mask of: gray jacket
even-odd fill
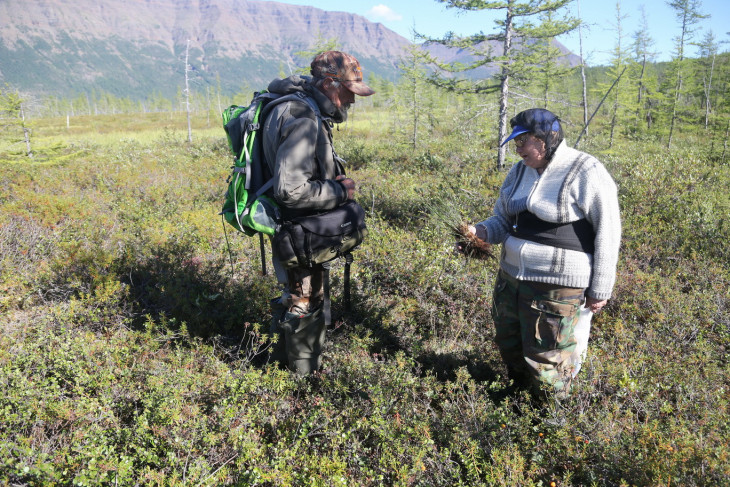
[[[344,173],[344,169],[335,154],[332,141],[332,132],[328,120],[332,118],[336,111],[335,107],[327,97],[310,83],[310,77],[293,76],[288,78],[273,80],[268,87],[269,92],[280,94],[304,92],[316,101],[324,121],[320,121],[311,107],[304,101],[290,101],[276,105],[267,116],[263,128],[263,146],[265,158],[274,180],[272,195],[280,206],[285,219],[301,215],[334,208],[347,201],[347,194],[343,186],[333,178]]]

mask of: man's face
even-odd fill
[[[324,88],[324,92],[327,96],[337,108],[342,110],[347,111],[355,101],[355,94],[348,89],[341,83],[337,87],[331,78],[327,78],[323,86]]]

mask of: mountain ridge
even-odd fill
[[[399,77],[398,60],[405,56],[405,48],[412,42],[381,25],[353,13],[326,11],[313,7],[258,0],[127,0],[123,3],[109,0],[3,0],[0,4],[0,18],[12,19],[0,25],[0,81],[24,92],[50,94],[64,98],[104,91],[121,97],[144,98],[157,94],[167,98],[174,97],[184,83],[185,55],[189,40],[189,63],[197,88],[219,86],[223,93],[236,93],[245,88],[265,86],[271,79],[294,72],[296,68],[308,66],[309,60],[296,58],[296,52],[310,50],[318,38],[337,39],[341,49],[354,55],[361,61],[366,78],[373,74],[394,82]],[[471,55],[466,51],[434,45],[426,47],[444,60],[468,62]],[[480,78],[489,77],[497,71],[497,66],[485,66],[469,74]],[[495,53],[501,52],[501,45],[494,44]]]
[[[123,3],[100,0],[5,0],[0,6],[0,17],[13,20],[0,26],[0,80],[27,91],[63,94],[65,86],[76,93],[98,89],[121,95],[141,94],[157,92],[169,97],[177,90],[183,78],[185,49],[190,39],[190,64],[202,84],[215,85],[219,76],[223,91],[235,91],[245,84],[261,84],[304,64],[293,53],[311,48],[320,32],[326,38],[337,38],[343,50],[353,53],[360,59],[366,73],[374,73],[393,80],[397,75],[396,63],[409,41],[379,24],[354,14],[335,12],[274,2],[246,0],[129,0]]]

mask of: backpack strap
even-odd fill
[[[323,120],[320,109],[315,101],[309,96],[302,92],[297,92],[286,95],[274,99],[269,102],[259,117],[259,123],[251,127],[252,130],[260,129],[266,117],[275,106],[281,103],[292,101],[305,101],[315,113],[317,120],[317,139],[319,135],[319,128]],[[329,267],[325,271],[325,321],[328,326],[331,321],[329,293]],[[274,185],[274,178],[272,177],[258,189],[252,201],[254,201],[266,193]],[[267,275],[263,235],[260,232],[260,247],[262,267],[262,274]],[[268,92],[262,95],[272,98],[277,95]]]
[[[315,113],[317,120],[317,138],[319,135],[319,128],[324,119],[318,106],[314,99],[302,92],[297,92],[282,96],[270,102],[266,107],[259,120],[264,119],[269,113],[274,106],[284,102],[295,101],[305,101]],[[274,182],[273,177],[260,187],[260,189],[256,192],[254,200],[266,193],[269,189],[273,187]]]

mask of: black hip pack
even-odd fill
[[[354,249],[363,241],[367,234],[367,229],[365,223],[365,212],[359,204],[353,201],[349,201],[334,209],[323,213],[298,217],[283,223],[273,237],[273,246],[276,256],[284,268],[301,267],[309,267],[327,262],[344,255]]]
[[[584,218],[570,223],[555,223],[542,220],[529,211],[524,211],[515,216],[515,222],[510,232],[513,236],[545,245],[592,254],[595,252],[595,239],[596,235],[591,224]]]

